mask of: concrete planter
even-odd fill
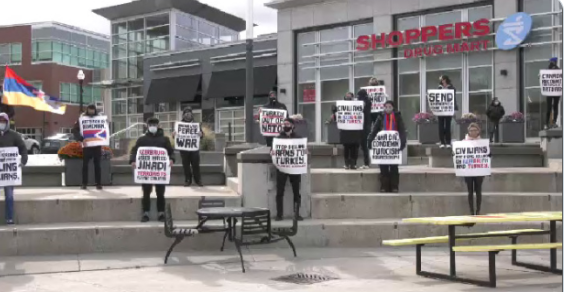
[[[308,124],[306,120],[302,120],[300,121],[295,123],[295,133],[301,137],[306,138],[309,136],[309,131]]]
[[[254,122],[253,127],[253,139],[252,143],[257,143],[262,145],[266,145],[266,141],[264,136],[262,135],[260,130],[260,126],[259,122]]]
[[[525,143],[524,122],[509,122],[507,123],[500,123],[500,139],[502,143]]]
[[[417,125],[418,131],[418,138],[420,143],[423,144],[435,144],[439,142],[438,127],[438,123],[434,122],[430,122],[432,123],[422,123]]]
[[[335,122],[331,122],[327,124],[326,123],[327,131],[327,144],[340,144],[340,131],[337,126],[337,123]]]
[[[65,159],[65,167],[64,171],[65,175],[65,186],[80,186],[82,183],[82,169],[83,163],[82,159]],[[102,159],[101,162],[101,181],[102,185],[111,185],[112,181],[111,180],[112,169],[111,168],[111,161]],[[89,169],[88,171],[89,177],[88,181],[89,185],[95,185],[94,173],[94,169],[93,160],[89,164]]]

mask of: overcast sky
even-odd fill
[[[89,30],[105,34],[110,34],[110,23],[104,18],[97,15],[92,12],[93,9],[117,5],[129,2],[132,0],[16,0],[12,1],[6,0],[2,0],[2,5],[1,9],[4,12],[0,18],[0,25],[9,25],[34,22],[49,21],[55,21],[83,28]],[[258,25],[254,32],[255,36],[259,34],[264,34],[276,32],[277,19],[275,10],[265,7],[263,4],[271,0],[254,0],[254,23]],[[246,18],[246,0],[198,0],[201,2],[217,8],[225,12],[235,15],[244,19]],[[245,38],[244,33],[240,37]]]

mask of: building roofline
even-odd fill
[[[1,25],[0,28],[16,27],[21,26],[28,26],[35,27],[44,25],[47,26],[60,26],[65,28],[92,35],[97,37],[106,38],[104,39],[110,40],[110,36],[104,34],[91,31],[75,26],[62,23],[54,21],[42,21],[44,22],[39,22],[25,23],[17,24]]]
[[[274,9],[285,9],[289,8],[305,6],[324,2],[328,2],[328,0],[273,0],[264,4],[267,7]]]

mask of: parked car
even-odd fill
[[[19,133],[24,141],[25,144],[28,151],[28,154],[40,154],[41,152],[40,148],[41,150],[40,144],[37,140],[30,138],[27,135]]]
[[[43,140],[43,144],[41,149],[41,153],[44,154],[57,154],[58,150],[62,147],[69,143],[74,141],[74,138],[72,134],[66,133],[60,133],[52,136],[48,137]]]

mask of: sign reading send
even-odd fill
[[[430,109],[435,116],[453,116],[455,111],[455,95],[454,90],[448,89],[439,89],[435,90],[428,90],[428,102]]]

